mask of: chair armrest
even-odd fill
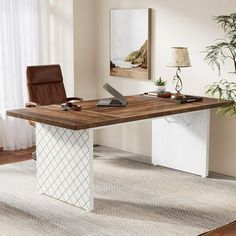
[[[33,102],[26,102],[25,105],[26,108],[37,107],[37,104]],[[29,124],[34,127],[36,127],[36,122],[29,120]]]
[[[25,107],[37,107],[38,105],[36,103],[32,102],[26,102],[25,105]]]
[[[73,100],[82,102],[84,100],[82,98],[76,97],[69,97],[68,96],[67,101],[72,101]]]
[[[25,105],[26,108],[37,107],[38,105],[36,103],[32,102],[26,102]],[[29,120],[29,124],[34,127],[36,127],[36,122]]]

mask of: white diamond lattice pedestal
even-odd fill
[[[91,130],[71,130],[67,129],[44,124],[37,123],[36,128],[36,143],[37,165],[37,186],[39,191],[44,194],[54,198],[82,208],[90,211],[94,209],[93,186],[93,168],[92,164],[93,162],[93,135]]]

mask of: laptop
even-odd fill
[[[116,107],[125,107],[128,103],[128,101],[126,97],[125,97],[114,88],[110,85],[107,83],[102,87],[113,96],[114,96],[114,98],[108,99],[102,99],[97,102],[97,106],[101,106]]]

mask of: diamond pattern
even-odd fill
[[[92,163],[93,159],[92,134],[89,130],[71,130],[67,129],[44,124],[37,123],[36,128],[36,138],[37,170],[37,184],[38,190],[44,194],[68,203],[82,208],[88,210],[93,210],[94,201],[93,198],[93,172]]]

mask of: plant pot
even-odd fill
[[[166,86],[157,86],[157,93],[165,92],[166,88]]]

